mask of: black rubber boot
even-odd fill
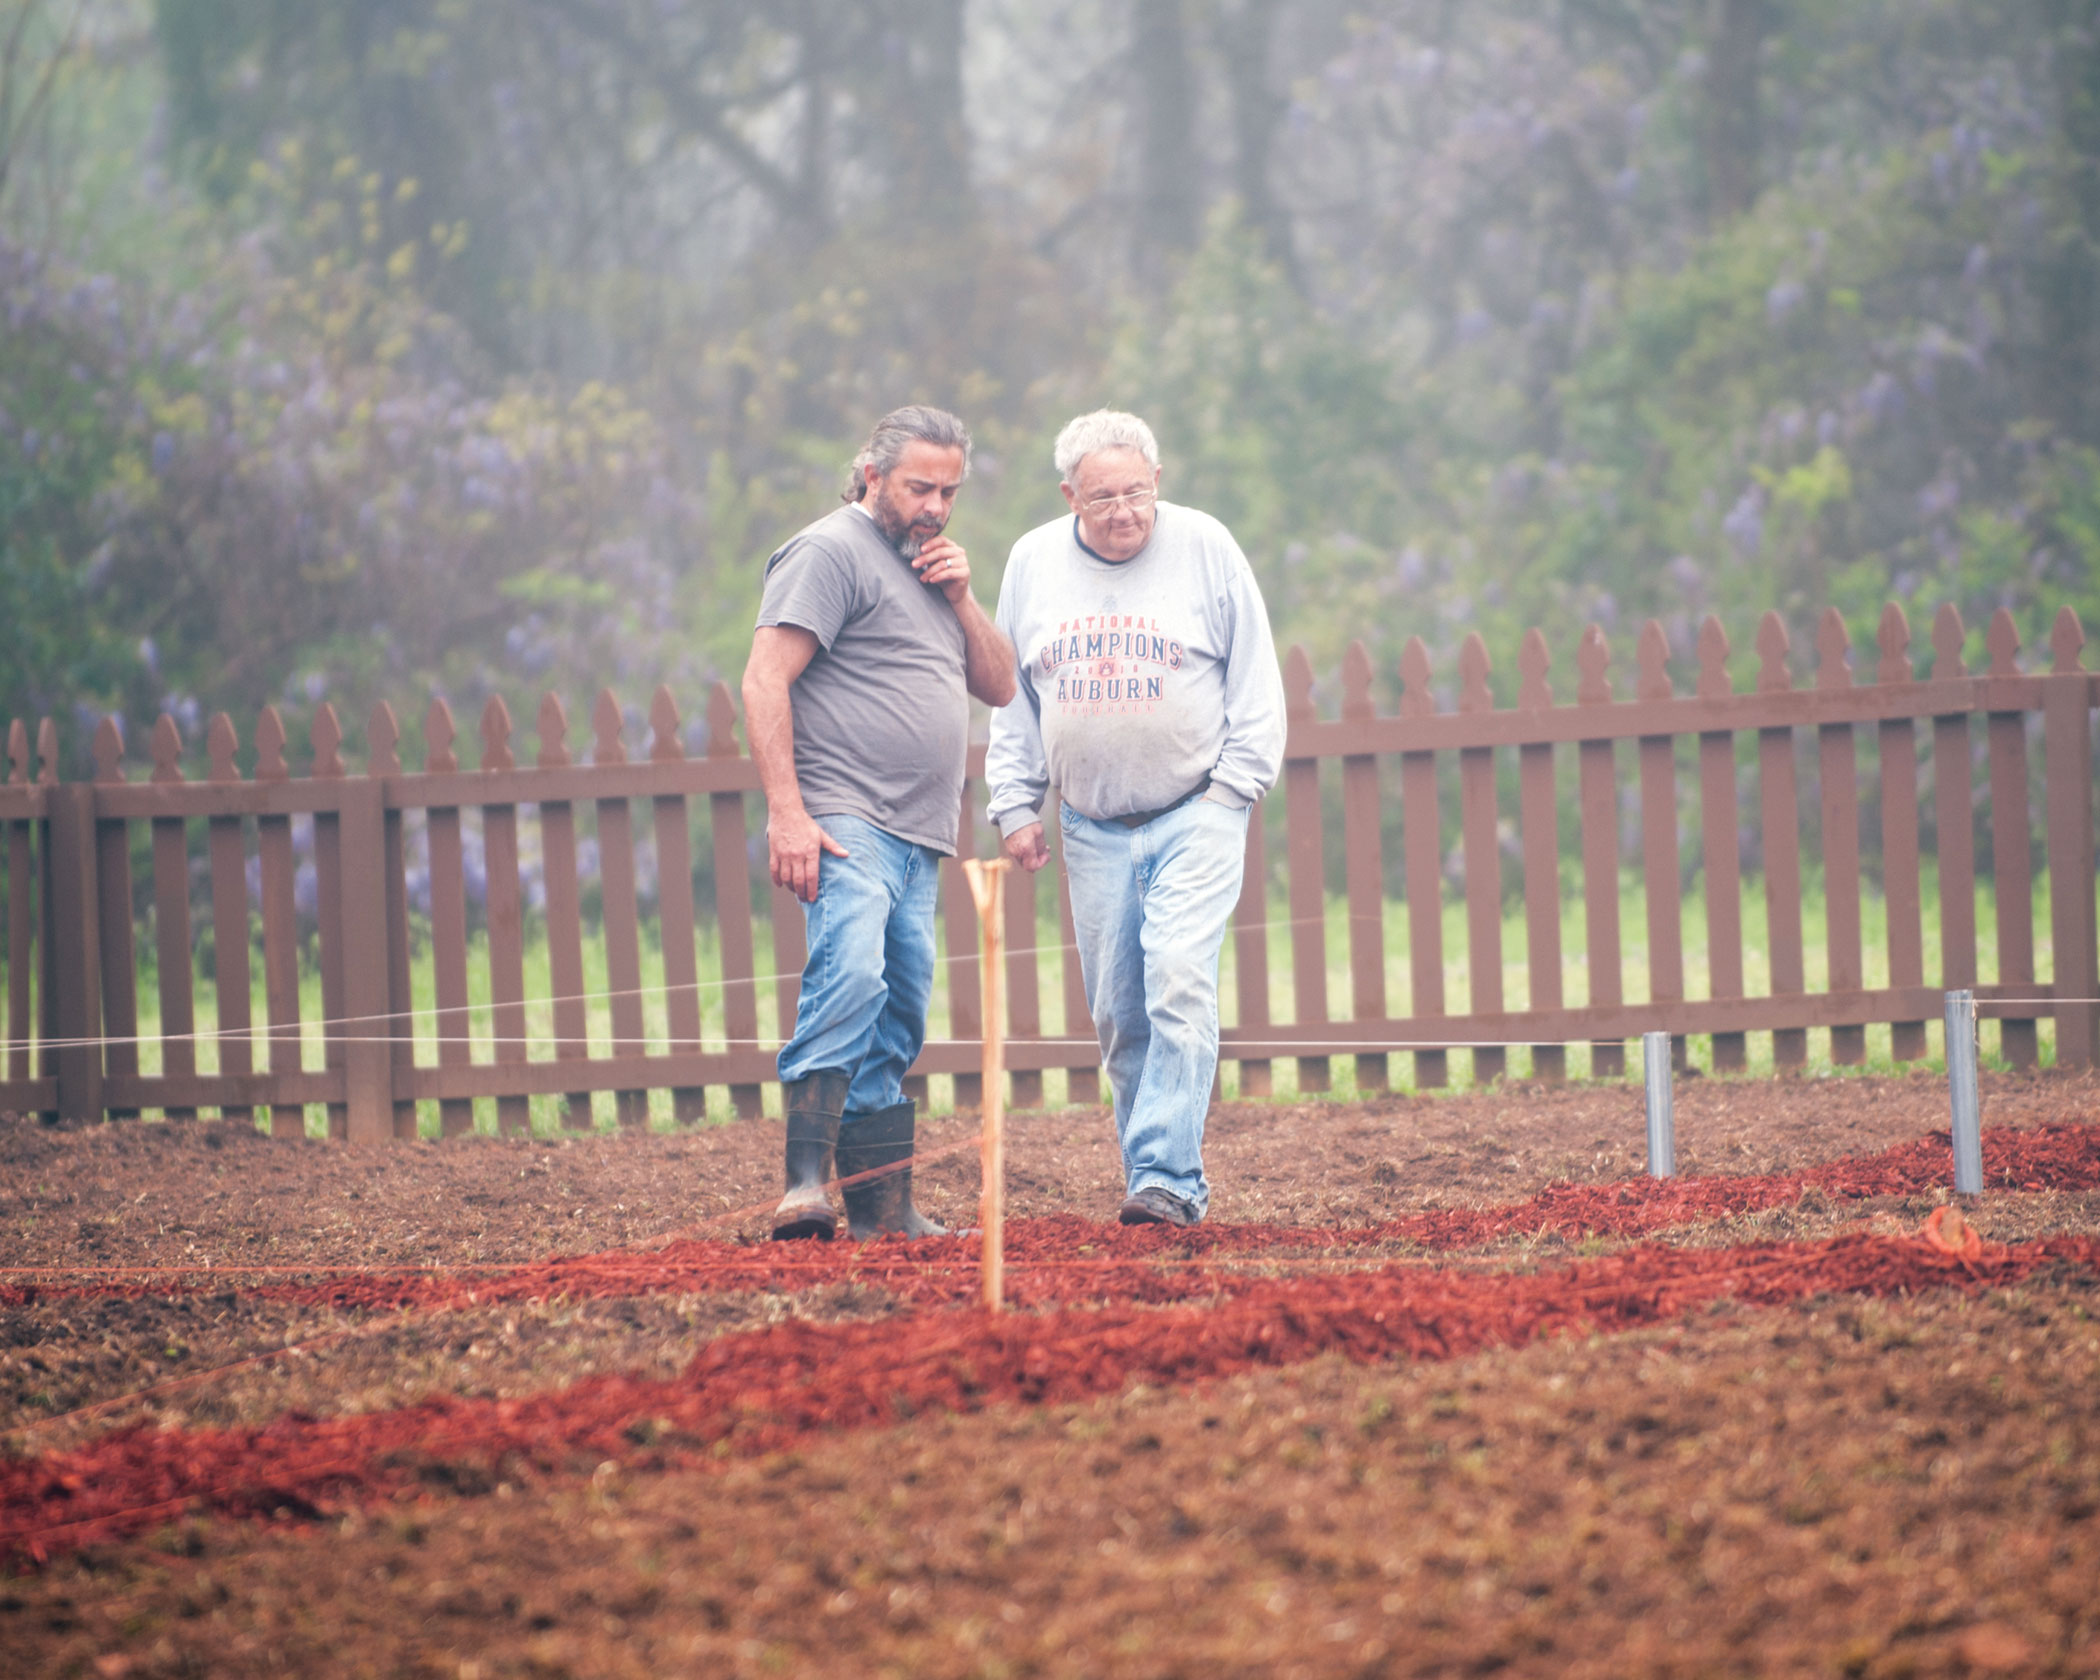
[[[777,1211],[772,1235],[775,1240],[809,1239],[832,1240],[838,1218],[828,1199],[826,1186],[838,1176],[836,1160],[839,1131],[849,1080],[843,1072],[825,1070],[782,1085],[786,1115],[785,1175],[786,1193]]]
[[[840,1176],[849,1181],[859,1174],[890,1167],[843,1189],[852,1237],[863,1240],[887,1233],[900,1233],[912,1238],[947,1234],[946,1228],[926,1218],[913,1204],[911,1162],[915,1140],[915,1103],[909,1100],[848,1121],[840,1132],[837,1155]]]

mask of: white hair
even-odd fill
[[[1053,453],[1054,463],[1062,481],[1069,483],[1081,463],[1092,454],[1124,447],[1138,451],[1149,466],[1157,469],[1160,464],[1159,450],[1152,430],[1140,417],[1121,411],[1102,409],[1076,417],[1065,425],[1057,437]]]

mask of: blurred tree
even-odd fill
[[[17,173],[38,145],[67,61],[78,43],[83,8],[77,4],[67,16],[45,0],[8,0],[0,6],[0,210],[4,210]]]
[[[1133,244],[1137,273],[1146,284],[1158,286],[1168,278],[1175,260],[1194,248],[1201,230],[1204,187],[1198,162],[1196,91],[1182,0],[1134,0],[1130,64],[1135,87],[1139,185]]]
[[[1762,46],[1778,21],[1775,0],[1717,0],[1705,71],[1705,104],[1701,125],[1707,198],[1711,214],[1722,217],[1738,214],[1753,203],[1760,185],[1763,132],[1760,91]]]
[[[2095,0],[1476,0],[519,0],[505,8],[442,0],[92,0],[89,20],[150,12],[159,57],[133,71],[132,113],[166,96],[169,135],[85,122],[87,46],[51,81],[39,121],[137,194],[121,240],[88,194],[39,193],[75,220],[30,230],[16,172],[0,201],[28,330],[0,337],[0,481],[11,498],[10,587],[60,629],[30,659],[48,692],[145,693],[138,639],[150,635],[162,683],[272,693],[289,671],[575,669],[613,643],[717,668],[737,659],[757,558],[834,494],[838,468],[871,415],[907,398],[958,406],[987,439],[963,517],[989,584],[1006,540],[1055,509],[1046,445],[1065,416],[1107,399],[1142,405],[1168,444],[1176,490],[1232,518],[1269,586],[1286,637],[1370,627],[1384,668],[1413,629],[1447,655],[1475,627],[1501,650],[1527,625],[1662,616],[1684,652],[1700,610],[1873,613],[1885,595],[2031,613],[2086,598],[2100,404],[2100,87]],[[0,0],[0,22],[36,13],[48,44],[71,0]],[[103,285],[117,324],[67,301]]]
[[[1276,197],[1272,177],[1274,142],[1289,102],[1275,85],[1275,36],[1282,8],[1281,0],[1241,0],[1220,10],[1219,37],[1230,108],[1232,136],[1232,181],[1241,220],[1258,235],[1266,258],[1295,277],[1296,269],[1288,219]]]
[[[2067,436],[2100,441],[2100,5],[2093,0],[2045,0],[2049,53],[2059,120],[2054,164],[2046,198],[2051,219],[2041,281],[2044,313],[2041,411]]]

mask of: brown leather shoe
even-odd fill
[[[1201,1217],[1187,1200],[1158,1186],[1149,1186],[1132,1194],[1122,1203],[1118,1217],[1121,1224],[1128,1226],[1160,1224],[1183,1228],[1198,1225]]]

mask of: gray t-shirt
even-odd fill
[[[964,631],[940,589],[924,583],[864,510],[848,504],[810,525],[773,554],[768,562],[757,625],[799,627],[815,635],[821,648],[791,687],[796,777],[809,815],[853,814],[898,837],[952,855],[957,843],[968,726]]]

